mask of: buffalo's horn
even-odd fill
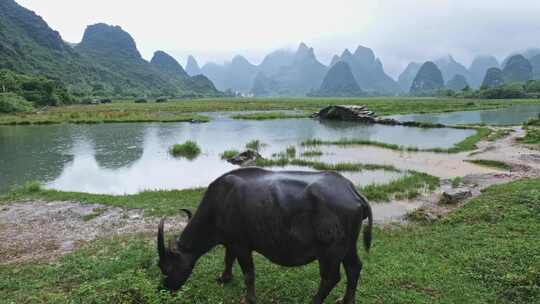
[[[166,254],[166,251],[164,237],[164,220],[163,218],[160,222],[158,227],[157,244],[159,256],[160,258],[164,258]]]
[[[186,209],[180,209],[180,211],[182,211],[186,213],[188,218],[188,221],[191,220],[192,216],[192,212],[190,210]]]

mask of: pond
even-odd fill
[[[77,125],[70,124],[34,126],[0,126],[0,192],[6,191],[14,186],[23,184],[28,181],[37,181],[45,183],[47,187],[59,190],[109,194],[130,194],[145,190],[166,189],[182,189],[207,186],[210,182],[224,173],[237,167],[220,159],[219,154],[228,149],[241,150],[249,140],[258,139],[267,144],[261,152],[266,157],[283,150],[290,145],[295,145],[300,153],[299,142],[312,138],[328,139],[355,138],[367,139],[396,144],[426,148],[447,148],[473,134],[473,130],[443,129],[427,129],[373,125],[363,125],[343,122],[323,123],[309,119],[296,119],[261,121],[250,121],[221,118],[202,124],[178,123],[141,123],[119,124]],[[193,160],[171,157],[168,152],[170,145],[194,139],[200,146],[203,154]],[[358,184],[389,181],[400,176],[390,172],[364,172],[348,176]],[[362,155],[358,155],[356,162],[362,162]]]
[[[467,111],[446,113],[424,114],[413,114],[389,116],[400,121],[412,121],[438,123],[448,125],[471,124],[502,125],[519,125],[532,118],[537,118],[540,113],[540,104],[533,105],[513,105],[509,107],[491,110]]]

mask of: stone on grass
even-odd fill
[[[444,192],[443,193],[440,202],[440,203],[445,204],[456,204],[462,202],[467,199],[471,197],[472,197],[472,193],[470,189],[464,188],[457,188],[455,189],[448,190]]]

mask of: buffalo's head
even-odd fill
[[[164,220],[161,220],[158,228],[157,243],[159,258],[159,266],[164,276],[164,285],[168,290],[173,291],[180,289],[191,275],[194,265],[193,255],[178,247],[176,243],[171,239],[168,248],[166,248],[164,239]],[[187,216],[191,217],[190,212]]]

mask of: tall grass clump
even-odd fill
[[[220,156],[222,160],[230,159],[241,153],[237,150],[231,149],[233,150],[227,150],[221,153]]]
[[[189,140],[182,144],[177,144],[173,145],[170,149],[170,154],[171,154],[176,157],[183,157],[191,160],[196,158],[197,157],[198,157],[201,152],[201,150],[197,143]]]
[[[248,149],[254,150],[258,152],[266,145],[259,140],[257,139],[254,140],[252,140],[247,143],[246,143],[245,147]]]

